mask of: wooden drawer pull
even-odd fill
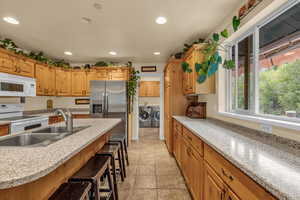
[[[186,137],[191,141],[192,141],[192,138],[189,136]]]
[[[230,181],[233,181],[234,180],[233,176],[227,174],[225,170],[222,168],[221,171],[222,169],[222,173],[225,177],[229,178]]]

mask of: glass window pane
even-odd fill
[[[249,109],[250,97],[250,92],[251,94],[250,87],[251,75],[250,75],[253,71],[253,35],[250,35],[240,42],[238,44],[238,70],[237,75],[238,73],[237,88],[237,93],[238,97],[237,102],[238,109],[247,110]]]
[[[236,97],[237,99],[236,92],[236,69],[232,69],[234,70],[231,70],[231,107],[234,111],[236,108]],[[231,49],[231,54],[232,52],[231,59],[234,60],[235,60],[235,51],[236,49],[234,45]]]
[[[268,114],[280,116],[296,117],[300,118],[300,4],[298,4],[287,11],[260,29],[260,38],[259,71],[259,90],[260,114]]]

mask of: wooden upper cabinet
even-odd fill
[[[207,200],[224,200],[225,194],[225,186],[221,178],[212,170],[208,164],[205,164],[204,179],[204,199]]]
[[[16,69],[14,65],[13,66],[13,61],[12,57],[7,54],[8,53],[2,52],[5,50],[1,50],[0,53],[0,72],[8,73],[12,73],[12,74],[16,73]]]
[[[160,95],[160,82],[158,81],[140,81],[139,94],[140,97],[159,97]]]
[[[87,75],[86,71],[78,70],[73,70],[72,73],[72,96],[87,96]]]
[[[118,69],[110,69],[108,70],[109,76],[109,80],[128,80],[128,69],[125,69],[122,68]]]
[[[211,94],[215,93],[215,75],[212,76],[208,78],[205,82],[200,84],[197,82],[198,76],[198,75],[195,69],[195,64],[197,63],[201,63],[203,60],[203,54],[201,50],[204,46],[204,44],[198,44],[200,45],[195,45],[185,54],[184,61],[188,63],[190,68],[192,71],[191,73],[185,72],[184,71],[183,80],[183,92],[185,95],[192,94]]]
[[[26,59],[14,58],[13,61],[14,61],[13,64],[16,70],[15,70],[17,75],[19,75],[29,77],[34,77],[34,74],[35,64],[32,60]]]
[[[55,68],[53,67],[48,67],[47,74],[47,95],[51,96],[55,96],[56,94],[56,77]]]
[[[106,80],[108,80],[108,71],[105,69],[93,69],[89,71],[87,71],[87,83],[86,92],[87,90],[86,95],[89,96],[90,94],[90,84],[92,80],[100,80],[98,81],[103,80],[101,81]]]
[[[71,96],[72,94],[72,90],[71,86],[72,82],[72,72],[69,70],[65,70],[60,68],[56,68],[55,71],[56,81],[55,79],[56,85],[56,95],[59,96]]]
[[[41,64],[36,64],[35,69],[36,86],[36,94],[40,96],[46,95],[47,93],[46,88],[47,90],[47,75],[48,67],[45,66]]]

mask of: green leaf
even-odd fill
[[[225,29],[221,32],[221,36],[225,37],[223,38],[228,38],[229,36],[228,30],[226,29]]]
[[[198,76],[197,81],[200,85],[201,83],[202,85],[203,81],[204,83],[207,77],[205,74],[202,74]]]
[[[187,71],[189,73],[193,72],[192,71],[192,69],[188,68]]]
[[[214,33],[213,35],[213,39],[216,43],[217,42],[220,40],[220,37],[218,33]]]
[[[236,32],[238,29],[240,25],[241,20],[239,20],[241,19],[236,16],[234,16],[232,20],[232,24],[234,32]]]
[[[186,62],[182,62],[181,66],[182,66],[183,71],[186,72],[189,67],[189,64]]]
[[[232,60],[225,60],[223,66],[225,69],[230,69],[228,70],[233,69],[235,68],[235,62]]]
[[[222,62],[222,58],[219,54],[217,62],[219,64],[223,63]]]
[[[202,67],[202,65],[198,63],[195,64],[195,69],[197,73],[199,72]]]
[[[209,66],[207,74],[208,76],[209,77],[213,75],[218,69],[219,64],[217,63],[213,63]]]

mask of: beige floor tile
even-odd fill
[[[156,164],[156,174],[157,176],[164,175],[179,175],[181,174],[178,168],[175,164],[171,165],[172,164],[166,165],[160,164]]]
[[[136,176],[129,176],[125,178],[124,182],[123,183],[120,179],[118,182],[119,182],[119,186],[120,190],[128,190],[134,188],[135,183],[136,179]]]
[[[132,191],[130,190],[120,190],[119,188],[119,200],[130,200],[129,197]]]
[[[137,190],[133,190],[131,195],[128,200],[157,200],[157,190],[155,189],[135,189]]]
[[[136,175],[137,173],[137,169],[138,165],[134,165],[130,163],[130,165],[128,166],[126,166],[126,171],[127,175],[126,173],[127,177],[137,176]]]
[[[156,175],[155,170],[155,165],[138,165],[137,170],[137,176],[154,176]]]
[[[156,176],[136,176],[136,180],[135,183],[134,188],[143,189],[153,189],[157,188],[156,180]]]
[[[186,186],[183,177],[180,175],[160,175],[162,176],[157,176],[157,187],[160,189],[186,189]]]
[[[191,200],[191,198],[187,190],[177,189],[159,189],[157,190],[158,194],[158,200]]]

